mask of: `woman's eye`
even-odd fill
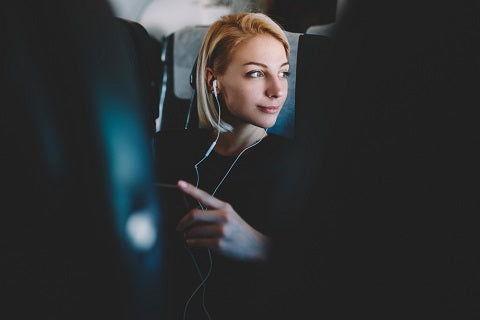
[[[260,71],[250,71],[252,72],[248,72],[247,74],[249,77],[256,78],[260,77],[264,74]]]
[[[288,78],[290,76],[290,72],[286,71],[282,71],[284,72],[280,72],[280,78]]]

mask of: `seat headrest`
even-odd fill
[[[186,27],[174,33],[173,46],[173,90],[176,97],[180,99],[190,99],[194,90],[190,85],[190,74],[197,58],[198,53],[205,34],[208,30],[208,26],[197,26],[195,27]],[[294,136],[295,112],[295,95],[296,69],[298,42],[300,33],[285,32],[290,45],[290,55],[289,59],[290,67],[289,71],[291,75],[288,79],[289,85],[287,98],[274,127],[268,131],[274,133],[291,138]]]

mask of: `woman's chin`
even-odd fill
[[[262,127],[265,128],[270,128],[274,126],[276,122],[277,119],[275,117],[275,119],[268,121],[264,121]]]
[[[258,119],[257,126],[264,128],[270,128],[274,126],[277,120],[277,114],[273,115],[270,115],[266,117],[262,117],[261,119]]]

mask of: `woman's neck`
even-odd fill
[[[251,145],[263,137],[265,133],[265,129],[250,125],[242,128],[236,128],[231,132],[224,132],[220,134],[219,138],[214,150],[220,155],[229,156],[236,156],[243,150],[247,147]]]

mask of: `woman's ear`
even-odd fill
[[[208,67],[204,70],[206,71],[205,73],[207,85],[209,92],[213,93],[214,90],[213,85],[213,81],[216,79],[215,76],[213,69],[209,67]],[[218,79],[216,82],[217,88],[216,87],[217,93],[221,90],[220,89],[218,83]]]

